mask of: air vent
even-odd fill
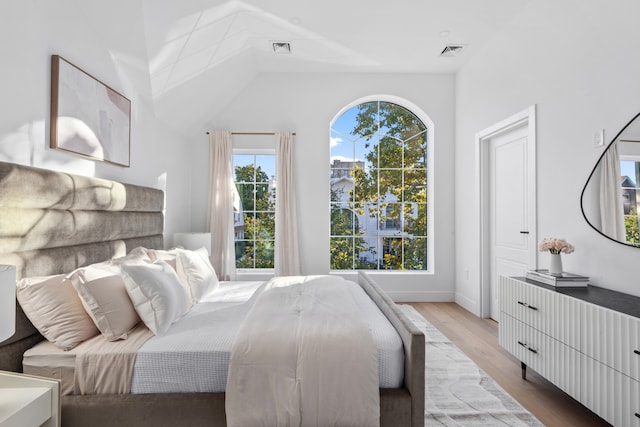
[[[291,52],[291,44],[290,42],[280,41],[275,41],[277,42],[272,42],[272,45],[274,53],[279,54],[290,54]]]
[[[463,45],[447,45],[442,51],[440,55],[442,57],[455,57],[461,52],[464,47]]]

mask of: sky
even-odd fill
[[[338,159],[346,161],[361,161],[366,160],[366,153],[370,151],[371,147],[375,145],[378,135],[374,135],[370,140],[351,133],[354,128],[356,123],[356,118],[358,111],[358,106],[355,106],[344,112],[341,116],[336,119],[331,128],[331,142],[330,163],[333,163],[334,159]],[[380,131],[385,131],[381,127]]]
[[[248,154],[234,154],[233,163],[233,167],[234,171],[237,166],[244,166],[255,163],[256,167],[260,167],[267,175],[269,177],[275,176],[276,172],[276,159],[275,154],[262,154],[258,155]]]
[[[635,161],[627,160],[623,160],[620,162],[620,166],[621,176],[627,176],[635,183],[636,179],[635,178]]]
[[[331,127],[331,143],[330,162],[332,163],[334,159],[339,159],[347,161],[352,161],[354,157],[353,145],[352,142],[355,137],[351,133],[354,127],[355,122],[355,118],[357,114],[357,107],[353,107],[345,112],[339,117],[336,120]],[[357,160],[362,160],[362,158],[358,158]]]

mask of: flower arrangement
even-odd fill
[[[543,252],[548,251],[552,254],[557,254],[564,253],[569,254],[575,251],[574,246],[569,243],[564,239],[552,238],[544,238],[539,245],[539,251]]]

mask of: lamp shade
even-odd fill
[[[205,247],[210,255],[211,253],[211,233],[199,232],[194,232],[190,233],[178,233],[174,234],[174,245],[183,247],[185,249],[192,250],[196,250],[200,248]]]
[[[15,334],[15,315],[16,293],[16,269],[14,266],[4,265],[0,265],[0,343]]]

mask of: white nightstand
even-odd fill
[[[60,386],[58,380],[30,376],[6,371],[0,371],[0,427],[30,427],[35,426],[60,427]]]

